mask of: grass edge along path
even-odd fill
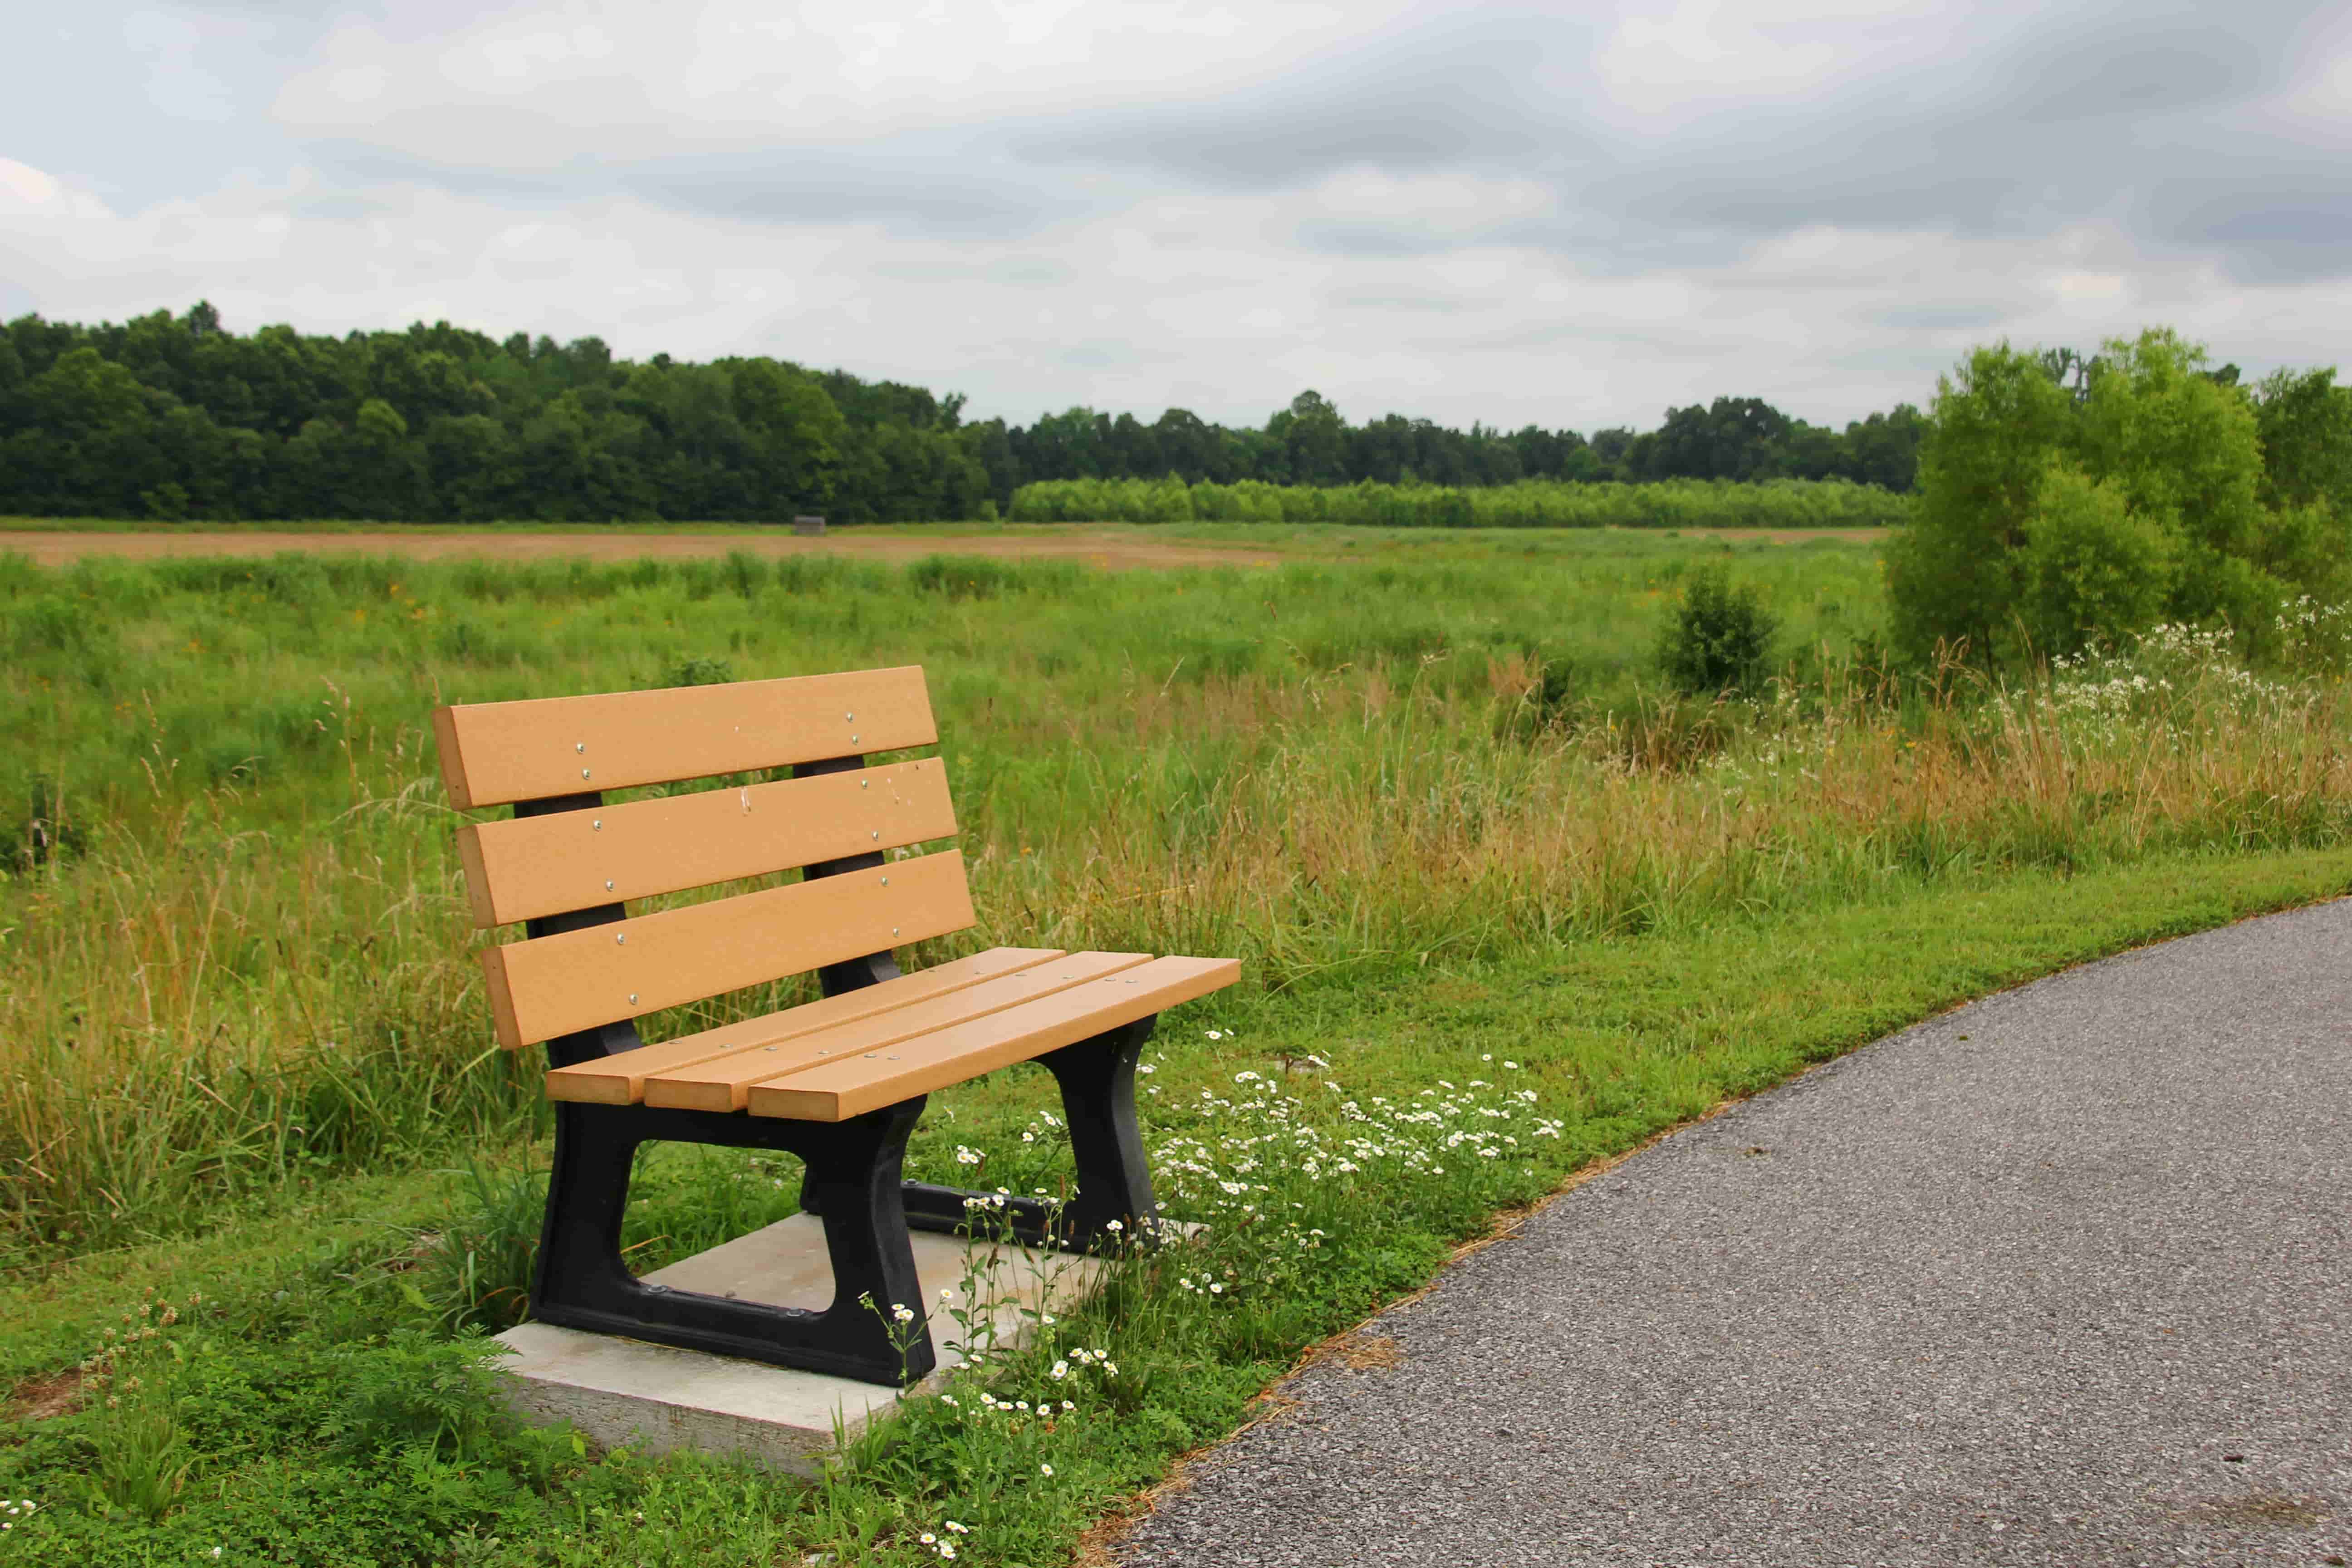
[[[1239,1046],[1178,1023],[1160,1071],[1167,1094],[1186,1097],[1297,1052],[1319,1049],[1357,1094],[1475,1074],[1484,1057],[1515,1053],[1550,1114],[1575,1105],[1528,1197],[1537,1200],[1668,1130],[1959,1002],[2132,947],[2339,894],[2352,887],[2352,847],[2290,855],[2173,858],[2067,877],[2035,875],[1917,891],[1752,927],[1580,943],[1556,958],[1435,972],[1407,984],[1318,991],[1247,1008]],[[1096,1560],[1118,1517],[1131,1515],[1181,1463],[1177,1455],[1244,1423],[1307,1340],[1324,1339],[1430,1279],[1464,1240],[1492,1234],[1510,1217],[1460,1210],[1452,1235],[1335,1237],[1329,1259],[1357,1288],[1301,1303],[1292,1340],[1144,1397],[1140,1442],[1079,1421],[1024,1439],[1030,1485],[1003,1487],[990,1528],[965,1542],[966,1561],[1034,1563],[1063,1560],[1084,1539]],[[299,1305],[271,1309],[262,1259],[351,1256],[362,1275],[372,1239],[429,1215],[450,1189],[446,1175],[419,1173],[359,1184],[360,1214],[331,1194],[202,1238],[89,1258],[0,1291],[0,1372],[14,1385],[69,1363],[119,1309],[150,1286],[179,1295],[194,1287],[268,1339]],[[683,1560],[768,1561],[777,1547],[852,1549],[856,1562],[922,1562],[917,1530],[973,1509],[952,1490],[909,1495],[910,1453],[891,1453],[887,1428],[819,1493],[737,1476],[726,1504],[664,1525]],[[536,1554],[495,1561],[647,1562],[643,1525],[594,1539],[585,1523]],[[657,1511],[665,1467],[636,1459],[627,1478],[604,1477],[619,1457],[577,1476]],[[89,1563],[146,1560],[145,1527],[121,1523],[68,1546]],[[157,1533],[182,1539],[217,1485],[200,1467],[185,1511]],[[333,1259],[310,1268],[324,1296],[360,1289]],[[47,1423],[0,1422],[0,1471],[13,1470],[7,1449]],[[938,1432],[937,1413],[914,1413],[900,1449]],[[692,1461],[669,1461],[675,1490],[692,1493]],[[537,1549],[503,1517],[491,1521],[518,1551]],[[1376,1246],[1386,1257],[1370,1269],[1346,1254]],[[1038,1463],[1053,1466],[1052,1487],[1034,1480]]]
[[[2176,857],[2079,876],[2033,875],[1961,893],[1922,891],[1887,903],[1857,905],[1790,921],[1770,931],[1713,931],[1685,939],[1588,942],[1591,957],[1569,963],[1498,966],[1485,990],[1517,978],[1576,999],[1613,983],[1639,982],[1643,998],[1585,1022],[1591,1031],[1651,1034],[1662,1051],[1692,1047],[1694,1068],[1724,1069],[1721,1078],[1691,1080],[1680,1112],[1618,1119],[1611,1140],[1577,1139],[1567,1176],[1533,1203],[1498,1212],[1481,1233],[1464,1238],[1425,1282],[1306,1349],[1254,1401],[1234,1430],[1172,1459],[1160,1478],[1120,1501],[1081,1537],[1074,1560],[1088,1568],[1108,1568],[1125,1530],[1184,1485],[1188,1464],[1282,1406],[1282,1385],[1334,1349],[1342,1351],[1379,1316],[1434,1287],[1443,1269],[1511,1236],[1529,1215],[1669,1135],[1949,1009],[2082,965],[2207,930],[2352,894],[2352,847],[2245,858]],[[1703,971],[1716,998],[1745,989],[1752,1006],[1697,1004],[1677,1010],[1661,977]],[[1463,1026],[1493,1028],[1492,1005],[1483,998],[1435,1005]],[[1523,1042],[1516,1047],[1540,1062],[1544,1053]],[[1752,1045],[1745,1053],[1732,1043],[1744,1034]]]

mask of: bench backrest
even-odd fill
[[[938,737],[920,668],[906,667],[826,676],[443,708],[434,715],[443,773],[452,803],[465,808],[514,804],[514,819],[466,825],[457,838],[478,925],[529,921],[529,938],[482,952],[499,1040],[510,1049],[866,956],[974,924],[962,859],[953,849],[895,861],[886,852],[956,833],[942,760],[934,757],[867,766],[865,755],[934,744]],[[779,872],[806,867],[804,880],[630,918],[624,901]],[[603,792],[792,767],[792,778],[604,805]]]

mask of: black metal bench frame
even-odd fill
[[[1156,1209],[1135,1112],[1134,1086],[1139,1058],[1157,1022],[1154,1015],[1036,1058],[1059,1085],[1078,1177],[1067,1204],[904,1181],[903,1156],[926,1096],[833,1123],[705,1110],[556,1101],[553,1165],[530,1295],[530,1316],[543,1322],[898,1386],[921,1380],[937,1366],[909,1230],[1009,1235],[1027,1245],[1090,1252],[1146,1240]],[[622,1223],[635,1152],[646,1142],[672,1142],[784,1152],[804,1162],[801,1207],[821,1220],[836,1290],[832,1305],[817,1311],[673,1289],[636,1279],[621,1257]],[[643,1043],[632,1021],[623,1020],[547,1040],[549,1065],[558,1069],[635,1048]],[[895,957],[886,951],[819,969],[823,994],[835,996],[898,976]],[[625,910],[617,902],[526,921],[530,939],[624,920]],[[517,802],[517,817],[601,807],[602,791]],[[804,868],[808,879],[880,867],[886,857],[875,851]],[[793,777],[862,768],[863,755],[800,764]],[[888,1315],[901,1306],[914,1315],[903,1327]]]

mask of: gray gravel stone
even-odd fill
[[[1874,1045],[1665,1141],[1558,1202],[1366,1331],[1400,1342],[1402,1364],[1358,1371],[1326,1361],[1290,1384],[1296,1405],[1212,1454],[1118,1549],[1124,1564],[1689,1564],[1725,1565],[2331,1563],[2352,1554],[2352,902],[2257,920],[2094,964],[1978,1003]]]

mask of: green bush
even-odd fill
[[[2282,610],[2305,594],[2332,601],[2346,590],[2352,497],[2330,490],[2335,472],[2320,450],[2339,421],[2328,376],[2272,377],[2258,396],[2206,367],[2205,350],[2159,328],[2111,342],[2073,387],[2059,380],[2060,357],[1997,345],[1978,349],[1940,384],[1921,456],[1916,521],[1887,548],[1886,573],[1895,641],[1902,653],[1923,661],[1943,646],[1990,662],[2115,644],[2159,621],[2231,626],[2255,652],[2270,651]],[[2266,460],[2265,430],[2278,437]]]
[[[1759,688],[1769,669],[1772,642],[1779,630],[1779,619],[1763,605],[1759,590],[1752,584],[1732,584],[1727,570],[1718,563],[1698,567],[1688,575],[1681,601],[1670,613],[1661,633],[1658,652],[1659,668],[1671,686],[1687,695],[1704,697]]]

